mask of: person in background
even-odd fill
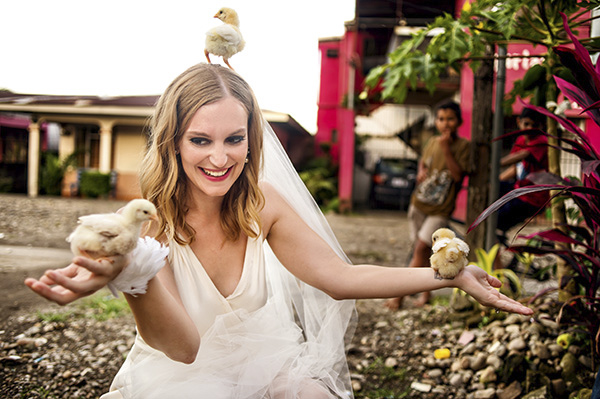
[[[544,123],[544,116],[532,109],[525,108],[517,119],[518,130],[524,131],[517,138],[511,149],[509,154],[501,158],[500,167],[508,167],[499,175],[500,185],[500,197],[514,189],[532,184],[537,174],[548,171],[547,138],[541,133]],[[547,190],[537,193],[529,194],[513,199],[498,210],[498,217],[497,228],[504,234],[511,228],[527,219],[543,208],[549,198]]]
[[[437,106],[435,112],[435,128],[439,134],[431,138],[427,143],[420,158],[418,165],[417,184],[412,196],[408,212],[413,242],[413,251],[409,267],[429,267],[432,245],[432,234],[439,228],[448,227],[450,217],[455,208],[457,195],[469,168],[470,160],[470,142],[466,139],[457,136],[457,131],[462,122],[461,107],[453,101],[448,101]],[[396,310],[402,305],[403,297],[395,297],[386,301],[385,306],[392,310]],[[414,305],[421,306],[428,302],[430,298],[430,293],[426,291],[421,294],[421,298]]]

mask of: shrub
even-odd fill
[[[319,157],[311,161],[305,170],[299,172],[300,177],[315,200],[324,212],[331,210],[336,210],[339,204],[337,197],[337,168],[331,164],[328,157]]]
[[[110,173],[103,173],[96,171],[85,171],[81,173],[79,185],[80,194],[85,197],[93,198],[104,197],[110,193],[111,190]]]
[[[3,174],[5,173],[0,173],[0,193],[7,193],[11,191],[13,187],[14,179],[13,177]]]
[[[580,221],[576,218],[573,222],[523,237],[542,245],[523,245],[511,247],[512,251],[536,254],[553,254],[561,258],[572,267],[573,274],[559,281],[559,287],[563,287],[573,279],[577,286],[578,294],[563,304],[558,316],[558,322],[571,326],[574,330],[584,332],[589,337],[593,352],[597,358],[600,354],[600,298],[598,294],[600,281],[600,156],[587,139],[586,135],[576,124],[545,109],[523,103],[524,106],[531,108],[555,120],[567,131],[576,136],[575,140],[562,137],[554,137],[558,142],[561,150],[577,155],[581,162],[581,179],[553,177],[558,180],[559,184],[539,184],[515,189],[496,201],[475,220],[469,231],[507,202],[521,195],[547,190],[555,190],[552,197],[571,199],[579,209]],[[558,87],[566,97],[582,106],[594,122],[600,126],[600,69],[594,67],[588,52],[571,32],[563,15],[565,30],[573,42],[575,49],[565,46],[559,46],[554,49],[563,65],[571,70],[576,83],[570,83],[557,76],[554,77]],[[564,247],[556,248],[553,243],[563,243]],[[553,137],[544,132],[540,132],[549,137]]]
[[[40,183],[43,193],[49,195],[60,196],[62,189],[62,182],[66,171],[68,167],[75,164],[76,160],[76,154],[74,153],[61,160],[56,154],[49,152],[42,153],[43,165],[40,171]]]

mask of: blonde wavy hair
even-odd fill
[[[221,208],[221,225],[228,240],[236,240],[242,232],[254,239],[260,235],[262,226],[258,215],[264,204],[264,197],[258,185],[259,176],[262,160],[263,134],[262,116],[253,92],[247,83],[236,73],[227,68],[210,64],[198,64],[190,68],[177,77],[168,87],[157,103],[154,114],[150,122],[150,135],[148,147],[141,166],[140,181],[142,196],[152,202],[156,207],[159,215],[158,228],[155,234],[160,240],[174,240],[182,245],[191,243],[195,237],[195,230],[186,223],[185,216],[188,210],[186,204],[189,183],[176,150],[181,139],[196,111],[201,107],[231,96],[239,100],[248,112],[248,141],[249,149],[248,162],[245,166],[242,173],[225,196]]]

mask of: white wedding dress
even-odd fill
[[[353,398],[345,355],[344,345],[353,331],[355,313],[353,301],[335,301],[327,295],[295,278],[278,260],[264,239],[260,237],[256,239],[248,239],[242,275],[234,292],[226,298],[220,293],[189,246],[182,246],[174,242],[170,243],[169,261],[174,271],[177,286],[186,310],[194,321],[201,336],[201,343],[196,361],[188,365],[171,360],[161,352],[149,347],[138,334],[132,349],[112,384],[110,391],[100,399],[132,398],[147,399],[155,398],[260,399],[310,399]],[[325,239],[340,256],[347,260],[323,216],[295,172],[274,134],[267,125],[265,129],[264,168],[261,179],[273,185],[312,229]]]

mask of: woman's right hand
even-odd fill
[[[25,284],[36,293],[41,296],[60,305],[65,305],[78,299],[92,294],[105,286],[116,277],[128,263],[126,256],[116,256],[99,260],[94,260],[86,257],[78,256],[73,259],[73,263],[63,268],[47,270],[39,279],[29,278],[25,279]]]
[[[525,315],[529,315],[533,314],[533,310],[515,300],[508,297],[500,292],[499,289],[503,284],[500,280],[488,274],[482,269],[476,265],[470,264],[463,269],[456,277],[453,281],[457,287],[470,295],[482,305],[495,308],[499,310]]]

